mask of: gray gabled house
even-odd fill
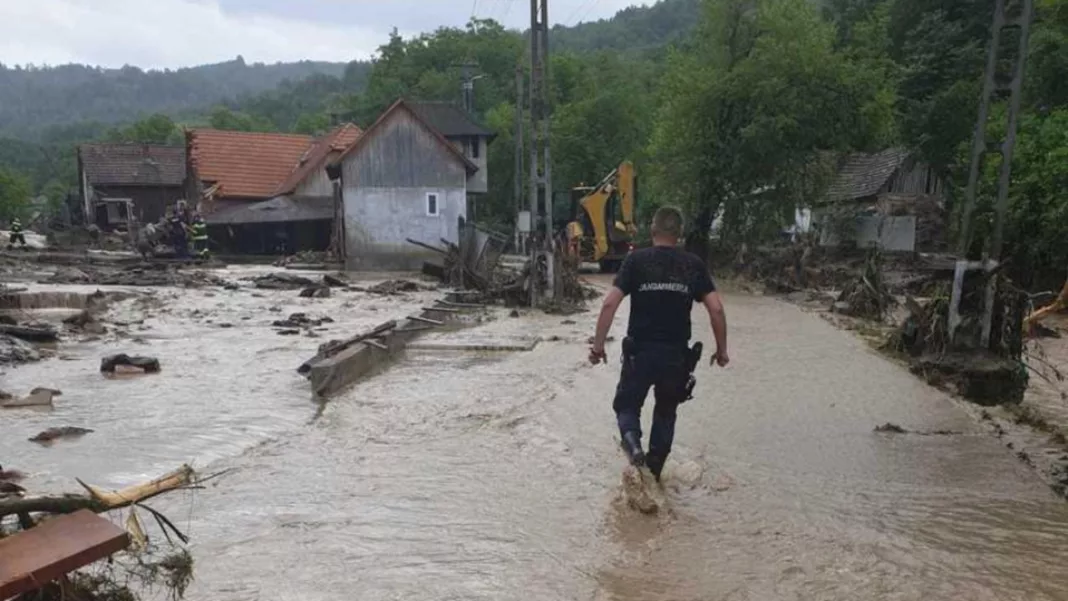
[[[478,168],[469,178],[467,184],[467,192],[472,195],[483,194],[488,191],[487,153],[489,144],[495,137],[494,133],[476,120],[462,108],[450,103],[442,102],[418,102],[406,101],[405,105],[424,122],[442,135]]]
[[[435,244],[443,240],[458,242],[460,220],[466,219],[468,184],[479,170],[478,165],[440,131],[428,122],[414,106],[402,99],[393,104],[334,163],[340,176],[346,267],[352,269],[416,269],[428,258],[426,250],[408,243],[409,238]]]

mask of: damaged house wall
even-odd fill
[[[824,246],[838,246],[848,241],[862,247],[874,247],[891,251],[937,250],[945,243],[945,229],[942,217],[944,184],[929,165],[918,160],[905,149],[892,148],[876,153],[854,153],[844,159],[822,205],[815,209],[814,214],[821,226],[820,244]]]
[[[407,239],[458,241],[459,218],[467,219],[466,186],[468,174],[475,168],[436,132],[398,102],[341,158],[347,269],[417,269],[434,254],[407,243]]]
[[[183,186],[186,175],[185,149],[180,146],[125,144],[85,144],[78,147],[78,161],[81,201],[86,223],[95,225],[105,231],[126,227],[131,218],[140,223],[156,222],[163,217],[166,207],[185,197]]]

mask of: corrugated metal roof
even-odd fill
[[[461,136],[478,136],[495,137],[495,133],[478,122],[462,108],[453,104],[444,102],[414,102],[406,101],[407,105],[426,123],[446,137]]]
[[[332,197],[306,196],[294,196],[282,195],[265,201],[254,203],[233,203],[219,209],[203,218],[210,225],[227,225],[261,223],[269,223],[332,219],[334,215],[334,206]]]
[[[361,136],[362,130],[354,124],[348,123],[337,128],[320,139],[302,155],[297,166],[283,183],[276,189],[276,194],[291,194],[301,182],[316,169],[323,168],[328,161],[337,156],[354,143]]]
[[[315,141],[311,136],[290,134],[239,132],[204,129],[194,129],[187,133],[190,160],[201,181],[219,184],[218,197],[259,199],[270,198],[297,166],[301,158]]]
[[[182,186],[186,172],[185,149],[180,146],[137,144],[85,144],[78,147],[79,156],[85,173],[90,183],[96,185],[149,185]]]
[[[846,157],[827,193],[828,200],[835,201],[858,199],[876,194],[910,154],[908,150],[900,148],[891,148],[874,154],[854,153]]]

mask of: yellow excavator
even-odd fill
[[[568,252],[583,262],[597,262],[603,272],[615,272],[632,248],[637,232],[634,218],[636,201],[636,180],[634,166],[630,161],[624,161],[595,186],[578,186],[572,189],[572,214],[576,216],[566,227]]]

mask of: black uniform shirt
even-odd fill
[[[706,266],[696,255],[674,247],[654,246],[635,251],[627,256],[615,278],[614,285],[631,297],[631,303],[628,334],[636,343],[656,343],[682,346],[688,344],[691,334],[691,310],[693,302],[702,302],[707,294],[715,290],[715,284]]]

